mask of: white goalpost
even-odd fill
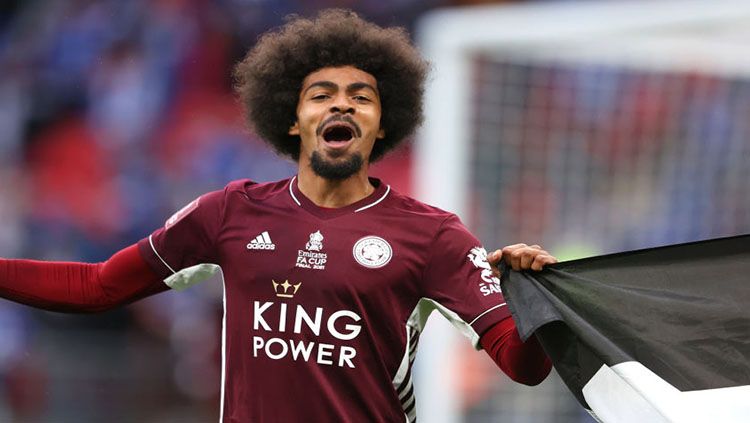
[[[416,33],[419,46],[433,66],[426,97],[426,121],[416,140],[414,175],[417,198],[457,213],[490,249],[517,242],[539,242],[561,259],[750,232],[750,85],[750,2],[738,0],[636,0],[632,1],[574,1],[436,10],[421,20]],[[456,361],[456,342],[465,342],[439,318],[434,318],[424,335],[416,365],[417,408],[420,420],[432,422],[479,421],[537,421],[545,416],[559,416],[553,421],[581,421],[578,415],[559,417],[573,399],[558,384],[548,389],[549,395],[564,397],[559,408],[524,404],[521,413],[531,417],[512,420],[512,405],[499,398],[482,411],[461,409],[462,400],[455,388],[462,375],[440,373]],[[522,400],[536,391],[525,391],[517,396],[503,386],[503,395]]]

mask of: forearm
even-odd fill
[[[551,371],[551,362],[536,338],[532,336],[524,343],[520,338],[512,319],[508,318],[496,324],[482,336],[481,343],[484,349],[501,369],[514,381],[528,385],[536,385],[542,382]]]
[[[93,264],[64,262],[47,262],[30,260],[0,259],[0,297],[42,309],[64,312],[96,312],[106,310],[167,289],[140,256],[137,246],[133,245],[117,253],[106,262]]]

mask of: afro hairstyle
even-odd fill
[[[405,30],[397,27],[383,28],[364,20],[351,10],[329,9],[320,12],[313,20],[291,15],[284,25],[263,35],[234,70],[235,89],[244,108],[245,118],[250,127],[280,154],[298,161],[300,153],[300,138],[287,133],[296,121],[296,110],[304,78],[311,73],[326,67],[352,66],[373,75],[376,79],[382,107],[381,126],[386,136],[375,143],[369,160],[375,162],[413,133],[423,120],[423,105],[424,83],[429,66],[411,42]]]

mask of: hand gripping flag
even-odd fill
[[[502,287],[522,339],[536,333],[559,374],[579,402],[600,422],[750,422],[750,235],[628,252],[559,263],[535,273],[504,271]]]

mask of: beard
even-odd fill
[[[322,154],[317,151],[313,151],[310,162],[312,170],[318,175],[326,179],[333,180],[344,180],[357,173],[362,168],[363,162],[362,154],[356,152],[349,156],[340,160],[332,161],[325,159]]]

